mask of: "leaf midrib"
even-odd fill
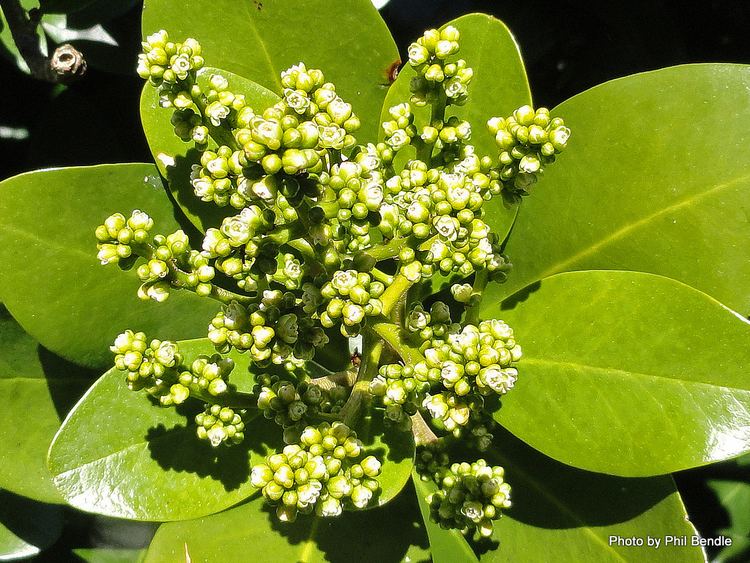
[[[668,380],[678,382],[684,385],[700,385],[723,389],[748,393],[750,396],[750,389],[696,380],[688,380],[661,374],[655,374],[614,368],[553,359],[528,357],[524,356],[519,364],[521,368],[525,365],[533,365],[565,367],[578,371],[584,370],[596,372],[603,375],[610,374],[613,376],[626,377],[634,376],[637,377]]]
[[[723,191],[750,179],[749,173],[687,197],[642,218],[622,226],[615,231],[584,248],[571,256],[556,263],[534,278],[541,279],[562,271],[569,267],[594,254],[603,248],[625,237],[632,232],[671,212],[684,208]]]
[[[65,244],[56,243],[53,238],[48,239],[43,238],[32,232],[17,228],[12,226],[6,222],[0,222],[0,232],[4,231],[33,240],[64,253],[81,256],[85,258],[87,262],[92,261],[95,257],[95,252],[89,253],[72,246]],[[95,243],[92,242],[92,249],[95,249]],[[94,242],[93,234],[92,239]]]
[[[283,92],[283,87],[279,77],[279,73],[275,67],[270,55],[255,22],[249,3],[245,2],[244,4],[247,14],[248,24],[257,39],[257,42],[260,46],[266,62],[270,70],[270,73],[275,86],[279,88],[279,93]]]

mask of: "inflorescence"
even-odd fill
[[[161,302],[179,288],[221,301],[222,307],[208,325],[207,335],[217,354],[187,360],[176,342],[147,340],[145,334],[128,330],[116,338],[112,350],[131,390],[144,389],[164,406],[180,405],[192,397],[204,405],[195,418],[197,436],[213,446],[239,444],[252,429],[247,425],[258,413],[280,425],[287,446],[252,469],[252,482],[275,507],[280,520],[293,521],[300,512],[334,517],[345,508],[366,508],[377,495],[381,461],[368,453],[354,431],[362,405],[382,410],[383,419],[405,432],[412,429],[423,447],[416,464],[440,489],[429,498],[433,517],[443,526],[488,536],[494,521],[510,503],[502,468],[483,462],[450,464],[442,445],[457,438],[483,452],[491,446],[493,424],[487,413],[516,382],[521,351],[508,324],[496,319],[478,321],[476,307],[487,282],[504,281],[511,266],[484,205],[497,196],[510,206],[528,194],[542,172],[565,147],[571,132],[544,108],[520,107],[508,117],[494,117],[486,124],[498,147],[495,155],[478,155],[471,143],[472,124],[462,118],[460,108],[468,99],[474,71],[459,57],[459,30],[451,26],[430,30],[409,47],[409,64],[415,72],[409,101],[392,106],[382,127],[382,142],[359,144],[355,136],[361,120],[321,71],[300,63],[281,73],[279,101],[265,108],[235,89],[221,73],[206,71],[201,46],[194,38],[175,43],[164,30],[146,38],[137,73],[157,89],[161,106],[171,109],[174,134],[197,151],[190,180],[196,198],[230,210],[219,224],[209,227],[196,247],[182,229],[166,235],[154,234],[155,221],[144,211],[111,215],[96,230],[100,262],[134,268],[142,283],[137,296]],[[335,338],[365,336],[364,362],[350,377],[330,373],[313,380],[305,372],[318,353]],[[450,294],[460,310],[458,317],[440,300],[427,308],[411,297],[410,288],[439,274],[451,280]],[[256,386],[242,393],[228,382],[235,363],[226,356],[232,350],[248,355]],[[408,146],[416,150],[416,157],[397,167],[397,155]],[[412,109],[429,105],[432,117],[423,123]],[[387,337],[389,326],[401,336]]]

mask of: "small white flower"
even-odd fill
[[[451,242],[456,240],[458,236],[458,226],[459,228],[458,220],[450,216],[441,216],[436,219],[434,225],[438,233],[446,239]]]
[[[158,362],[167,367],[171,367],[175,365],[177,358],[178,348],[176,343],[169,341],[162,341],[160,344],[154,355]]]
[[[183,54],[176,57],[171,65],[171,69],[180,80],[185,80],[188,74],[191,69],[191,64],[190,60],[188,56]]]
[[[208,105],[205,111],[211,123],[215,126],[221,126],[221,120],[226,118],[230,114],[230,109],[219,102],[215,101]]]

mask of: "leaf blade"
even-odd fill
[[[3,279],[2,298],[8,309],[28,333],[52,351],[83,366],[100,368],[110,364],[109,344],[120,331],[134,327],[169,339],[201,337],[201,326],[215,314],[216,306],[192,293],[175,292],[166,303],[142,302],[135,296],[139,283],[135,271],[122,272],[116,266],[102,267],[96,257],[95,229],[110,213],[118,212],[129,213],[135,207],[146,211],[155,219],[155,232],[176,230],[179,226],[173,217],[174,208],[164,192],[156,168],[146,164],[120,164],[45,170],[21,174],[0,183],[0,273]]]
[[[493,417],[517,436],[556,460],[589,470],[627,476],[656,475],[738,456],[750,448],[750,383],[742,368],[750,359],[743,343],[750,333],[748,323],[710,297],[671,279],[644,273],[613,271],[591,271],[560,274],[546,279],[497,308],[496,285],[487,289],[481,315],[502,318],[512,326],[524,350],[518,383]],[[710,346],[698,346],[704,332],[715,334]],[[628,457],[616,454],[627,447]]]
[[[568,149],[546,173],[535,194],[525,200],[506,250],[515,267],[504,293],[505,297],[537,280],[562,271],[594,269],[624,269],[654,273],[677,279],[713,296],[738,311],[750,312],[750,296],[747,291],[750,268],[742,250],[750,239],[750,229],[744,212],[750,187],[750,172],[745,161],[731,156],[743,151],[750,108],[745,92],[750,80],[750,67],[727,64],[682,65],[603,83],[564,102],[553,111],[564,119],[573,132]],[[704,132],[721,130],[722,151],[712,151],[713,139]],[[710,166],[699,155],[710,156]]]

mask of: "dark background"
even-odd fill
[[[551,107],[573,95],[599,83],[625,75],[690,62],[733,62],[750,64],[750,3],[746,0],[715,0],[696,3],[660,0],[644,2],[517,2],[481,0],[391,0],[381,11],[402,52],[426,28],[439,26],[452,18],[475,11],[490,13],[504,21],[516,36],[526,64],[535,104]],[[55,86],[34,80],[20,72],[9,60],[0,56],[0,125],[28,130],[28,138],[21,140],[0,139],[0,179],[40,167],[151,160],[141,129],[137,108],[141,82],[134,72],[129,75],[109,73],[93,68],[82,81],[67,87]],[[706,537],[712,537],[728,523],[726,514],[705,484],[706,477],[747,478],[731,464],[677,474],[676,478],[692,520]],[[140,4],[112,22],[112,30],[121,40],[123,55],[134,62],[139,48]]]

